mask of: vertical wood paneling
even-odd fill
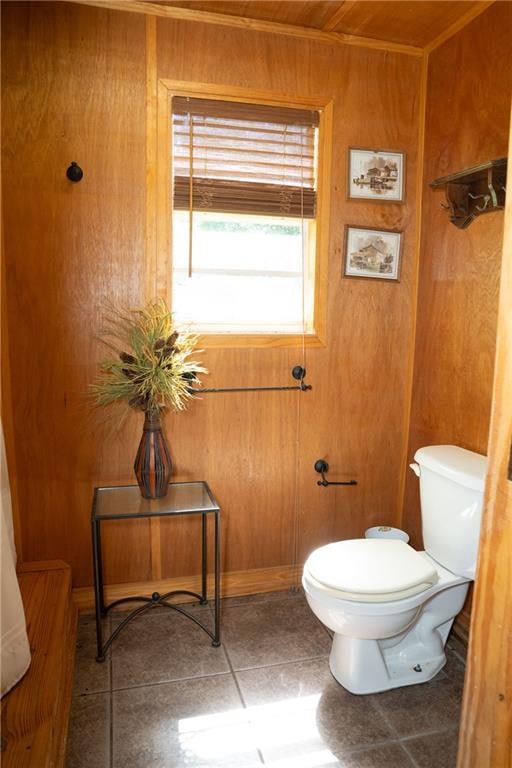
[[[158,147],[158,93],[157,70],[156,37],[157,30],[155,17],[147,16],[145,20],[146,32],[145,62],[146,68],[146,297],[148,301],[158,295],[158,279],[157,266],[158,262],[157,223],[157,199]],[[151,543],[151,578],[158,581],[162,576],[161,539],[161,520],[157,517],[149,520]]]
[[[458,768],[510,768],[512,758],[512,564],[510,555],[512,551],[512,480],[511,476],[512,422],[512,245],[512,198],[508,197],[506,206],[496,361],[493,395],[493,408],[489,449],[489,469],[486,484],[486,496],[472,619],[467,671],[459,740]],[[512,170],[509,165],[507,187],[512,183]],[[512,129],[509,141],[509,155],[512,149]]]
[[[89,519],[92,489],[97,482],[127,479],[131,472],[123,442],[136,440],[131,423],[122,436],[111,437],[94,427],[87,404],[87,388],[94,374],[99,351],[95,339],[102,302],[109,300],[140,302],[144,293],[145,98],[144,51],[144,17],[98,10],[61,3],[10,3],[2,6],[2,47],[4,223],[7,301],[14,414],[14,432],[24,555],[25,560],[60,558],[72,564],[76,583],[87,583],[91,579]],[[129,542],[144,542],[147,532],[123,525],[105,536],[110,571],[130,573],[134,579],[147,572],[147,547],[141,546],[129,553]],[[71,160],[77,161],[85,172],[82,182],[73,185],[64,175]]]
[[[415,307],[413,321],[409,330],[412,348],[414,348],[418,323],[418,289],[421,253],[421,230],[423,207],[425,146],[426,110],[428,71],[428,56],[426,53],[422,60],[421,75],[419,95],[420,108],[418,138],[418,165],[416,177],[416,225],[418,234],[416,240],[416,254],[413,278]],[[401,501],[398,527],[403,529],[405,516],[404,503],[405,492],[408,479],[407,469],[408,465],[407,459],[409,446],[409,436],[411,424],[411,408],[413,392],[414,366],[416,362],[412,354],[409,358],[408,383],[408,390],[406,398],[408,405],[408,411],[403,425],[404,433],[403,446],[404,454],[402,460],[403,470],[400,479],[400,486],[399,497]]]
[[[427,95],[425,158],[425,175],[414,379],[409,446],[409,460],[420,445],[451,443],[486,454],[490,418],[503,226],[503,212],[484,215],[462,232],[450,223],[440,204],[444,199],[443,194],[428,187],[428,181],[483,161],[507,155],[507,147],[512,71],[506,57],[490,58],[488,52],[491,46],[506,47],[512,33],[512,4],[496,3],[468,26],[430,54]],[[418,483],[409,472],[404,505],[404,526],[412,535],[413,543],[421,547]]]
[[[420,61],[407,56],[203,25],[157,19],[156,76],[326,97],[334,101],[330,242],[327,275],[326,347],[306,350],[307,379],[314,385],[311,392],[204,395],[188,412],[168,417],[165,424],[178,479],[208,479],[223,508],[223,570],[235,571],[286,565],[328,539],[361,535],[370,524],[398,521],[401,463],[414,304],[415,197]],[[162,245],[152,232],[153,135],[150,123],[155,90],[144,17],[60,3],[22,3],[4,7],[4,120],[7,114],[4,172],[8,312],[12,331],[11,368],[13,391],[19,392],[15,416],[17,461],[30,469],[20,488],[26,559],[60,557],[72,564],[76,585],[91,584],[89,518],[93,485],[132,481],[132,464],[143,420],[133,413],[118,433],[109,434],[90,413],[84,394],[93,377],[100,351],[94,340],[102,299],[142,301],[148,281],[149,250]],[[407,199],[401,206],[346,201],[346,152],[349,145],[390,147],[407,153]],[[404,230],[403,266],[399,284],[341,278],[343,227],[348,223]],[[204,356],[210,386],[291,384],[290,368],[301,361],[300,347],[277,349],[208,349]],[[146,521],[105,525],[106,582],[149,580],[152,574],[150,529]],[[162,520],[160,538],[153,536],[153,559],[160,548],[162,579],[198,572],[195,522]],[[357,488],[318,488],[312,463],[323,455],[331,464],[331,477],[357,477]],[[64,170],[72,159],[84,168],[84,181],[71,187]],[[368,104],[374,114],[386,114],[386,119],[368,119]],[[45,375],[35,377],[32,361]],[[155,275],[159,287],[167,276]]]
[[[414,210],[420,62],[415,62],[413,72],[401,58],[346,51],[342,66],[334,75],[335,100],[333,168],[337,169],[332,198],[331,255],[329,267],[328,332],[326,349],[308,351],[308,366],[316,375],[310,408],[304,408],[301,421],[301,502],[303,513],[302,554],[329,540],[362,536],[366,527],[385,521],[392,525],[397,524],[399,483],[406,395],[406,374],[410,350],[407,330],[412,323],[415,232]],[[406,203],[383,205],[346,200],[347,146],[381,146],[403,149],[407,155]],[[348,223],[403,230],[405,250],[400,283],[341,279],[343,225]],[[321,488],[316,485],[313,463],[324,456],[330,465],[331,479],[358,479],[357,487]],[[361,120],[370,102],[376,114],[394,115],[393,120]],[[382,73],[384,79],[372,80],[371,71]]]
[[[12,386],[9,357],[9,342],[7,305],[6,272],[4,238],[4,229],[2,225],[0,248],[1,246],[0,283],[0,342],[2,355],[1,368],[1,385],[0,402],[1,428],[3,444],[0,474],[2,474],[0,481],[1,493],[10,496],[15,549],[17,559],[21,562],[23,558],[22,539],[17,487],[16,456],[14,445],[14,428],[13,409]]]
[[[146,34],[145,47],[146,86],[146,206],[146,297],[149,301],[158,294],[157,263],[157,253],[158,249],[157,236],[157,222],[156,218],[157,208],[156,197],[158,165],[157,125],[158,115],[158,93],[157,70],[156,37],[156,18],[148,15],[145,19]]]
[[[296,506],[300,518],[297,555],[300,559],[315,546],[337,537],[362,535],[366,527],[382,521],[397,523],[408,364],[411,336],[403,331],[411,326],[413,315],[413,284],[415,236],[414,201],[419,101],[417,97],[420,63],[397,55],[280,40],[262,34],[215,30],[205,25],[190,25],[158,19],[158,73],[160,78],[261,88],[334,100],[331,217],[328,269],[326,348],[306,350],[307,378],[314,390],[300,396],[299,464],[294,455],[297,404],[295,394],[277,394],[274,406],[268,395],[206,395],[200,409],[194,407],[185,418],[208,447],[208,456],[180,432],[181,415],[172,421],[180,448],[175,453],[208,473],[226,511],[227,569],[258,567],[290,561],[296,550],[292,542]],[[346,149],[350,146],[383,146],[405,150],[408,162],[407,199],[405,205],[383,205],[346,201]],[[341,277],[343,223],[358,223],[404,230],[405,248],[401,283],[382,284],[375,281],[352,281]],[[206,357],[212,385],[246,383],[286,383],[292,365],[300,361],[299,350],[208,349]],[[318,488],[312,464],[323,455],[331,464],[331,476],[357,477],[357,488]],[[389,114],[389,121],[370,121],[365,118],[369,102],[376,113]],[[236,61],[236,67],[226,68],[225,59]],[[221,438],[231,426],[234,438]],[[201,56],[189,56],[191,49],[201,51]],[[298,487],[294,493],[294,477],[298,470]]]

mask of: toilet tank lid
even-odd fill
[[[424,467],[459,484],[474,490],[483,491],[487,469],[487,457],[454,445],[439,445],[423,447],[417,450],[414,457],[420,468]]]

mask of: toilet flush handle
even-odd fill
[[[420,477],[420,466],[416,463],[412,463],[409,465],[412,470],[413,470],[417,477]]]

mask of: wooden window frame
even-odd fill
[[[161,79],[158,83],[156,118],[156,170],[147,169],[148,201],[154,201],[156,237],[149,239],[156,245],[148,254],[148,284],[155,287],[157,295],[165,298],[169,301],[172,295],[172,213],[171,204],[172,172],[172,97],[176,95],[252,103],[259,103],[286,107],[318,110],[320,114],[319,129],[318,165],[317,214],[310,228],[315,231],[314,306],[313,326],[315,332],[306,334],[254,333],[233,334],[225,333],[207,333],[199,335],[199,343],[203,348],[276,347],[294,347],[304,345],[310,347],[325,347],[327,302],[327,274],[329,241],[333,104],[332,100],[283,94],[272,91],[244,88],[240,87]],[[148,131],[148,142],[152,139]]]

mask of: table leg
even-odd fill
[[[221,645],[220,638],[220,511],[215,511],[215,583],[214,588],[215,620],[214,639],[212,644],[215,648]]]
[[[201,604],[207,604],[207,514],[203,512],[202,515],[202,595]]]
[[[101,555],[100,521],[92,519],[93,560],[95,599],[96,633],[97,647],[97,654],[96,661],[105,661],[103,648],[102,629],[102,616],[104,613],[103,587]]]

